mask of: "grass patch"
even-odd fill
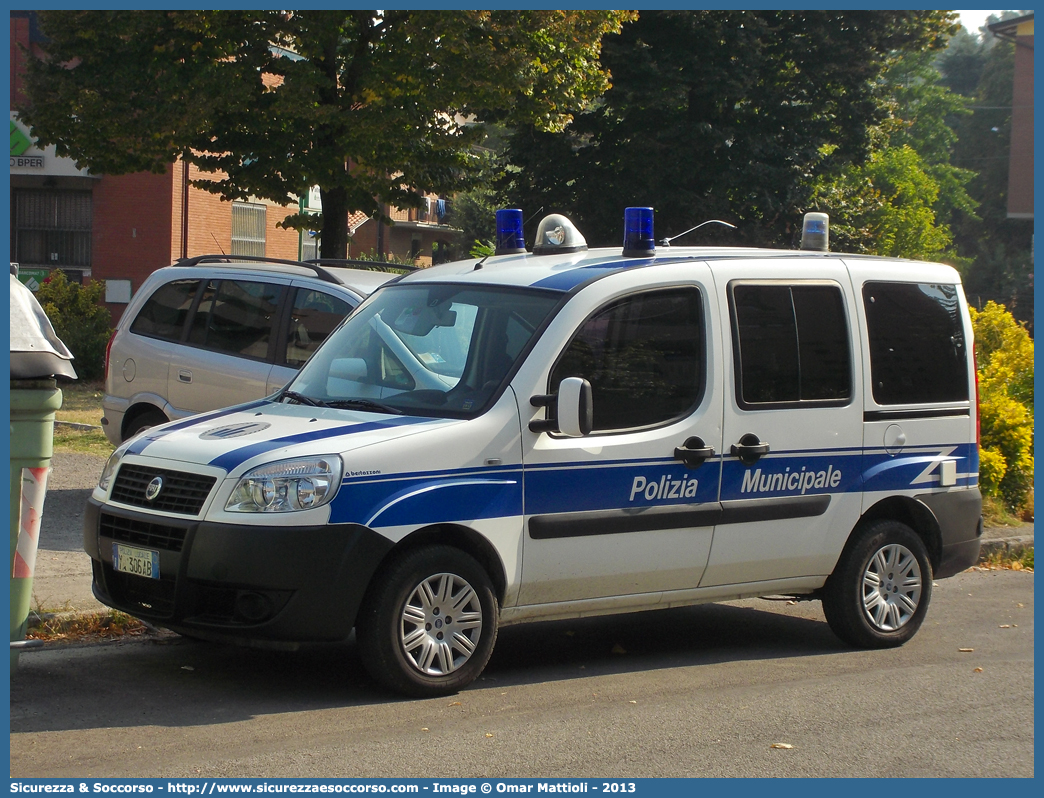
[[[991,496],[983,496],[983,506],[982,510],[985,527],[1020,527],[1023,523],[1023,519],[1011,512],[1007,506],[1000,500]],[[1032,508],[1030,511],[1032,519]]]
[[[61,452],[84,453],[101,455],[106,457],[111,454],[114,448],[101,430],[83,430],[63,428],[56,425],[54,433],[54,450]]]
[[[60,384],[63,397],[62,407],[55,413],[56,422],[69,422],[97,427],[97,429],[75,429],[56,424],[54,434],[54,449],[61,452],[84,453],[108,456],[114,448],[109,442],[100,428],[102,413],[102,399],[104,395],[104,385],[100,382],[75,382]]]
[[[978,567],[988,570],[1010,570],[1034,572],[1034,549],[1030,547],[1013,553],[1006,551],[998,551],[991,553]]]
[[[55,642],[111,640],[144,635],[148,632],[148,627],[141,621],[124,613],[113,610],[104,612],[75,615],[59,615],[30,613],[28,621],[27,638]]]
[[[58,384],[63,396],[62,407],[56,413],[56,420],[86,424],[97,426],[101,425],[102,409],[102,401],[104,394],[104,385],[99,382],[73,382]]]

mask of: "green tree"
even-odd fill
[[[907,53],[895,60],[883,74],[878,88],[889,113],[874,133],[875,149],[867,163],[848,165],[838,175],[821,177],[816,183],[816,207],[831,214],[831,241],[837,249],[873,254],[933,260],[946,258],[958,265],[962,264],[954,248],[951,224],[975,217],[976,204],[966,189],[976,173],[952,165],[951,158],[958,138],[951,124],[970,113],[963,98],[944,87],[930,51]]]
[[[511,176],[510,194],[522,207],[569,213],[591,243],[619,243],[623,207],[649,204],[657,209],[657,235],[670,236],[706,219],[721,218],[739,223],[736,233],[712,226],[699,231],[700,241],[793,242],[797,237],[800,214],[808,208],[815,175],[836,172],[846,163],[861,163],[871,150],[873,130],[888,115],[877,94],[877,80],[897,52],[939,48],[954,29],[949,11],[645,11],[619,35],[603,41],[602,61],[612,74],[613,86],[591,110],[578,114],[563,136],[521,126],[511,140],[509,158],[521,171]]]
[[[831,247],[839,250],[895,257],[936,260],[945,254],[952,240],[948,228],[937,224],[934,207],[939,195],[939,183],[928,173],[920,156],[908,145],[896,148],[890,147],[874,153],[865,165],[850,168],[842,175],[826,184],[817,196],[817,208],[831,212]]]
[[[93,280],[82,286],[69,281],[63,271],[55,270],[45,279],[36,293],[37,300],[49,318],[58,336],[66,345],[74,356],[73,365],[79,378],[84,381],[100,380],[104,375],[104,361],[105,351],[111,331],[111,319],[109,311],[101,303],[105,291],[104,282]]]
[[[940,69],[951,83],[967,91],[973,77],[977,78],[969,95],[971,113],[955,122],[958,140],[954,150],[954,164],[976,173],[967,190],[978,202],[976,215],[955,219],[953,229],[956,247],[969,264],[962,269],[966,293],[970,301],[980,307],[991,300],[1004,304],[1015,317],[1033,327],[1033,220],[1007,218],[1011,113],[1014,72],[1014,45],[988,34],[981,40],[962,40],[949,48],[940,58]],[[1008,11],[999,16],[1003,19],[1018,17],[1029,12]],[[967,66],[974,61],[975,70]]]
[[[598,59],[603,34],[616,31],[630,13],[605,11],[49,11],[39,12],[49,57],[29,60],[25,86],[30,101],[20,112],[41,142],[97,173],[162,172],[179,156],[211,175],[196,184],[229,200],[254,196],[290,205],[311,186],[319,185],[323,204],[322,256],[344,257],[348,248],[347,212],[377,213],[379,202],[407,208],[420,205],[421,192],[446,192],[469,185],[472,145],[481,140],[482,130],[473,120],[499,120],[559,131],[609,85]],[[293,216],[288,225],[314,229],[315,219]]]

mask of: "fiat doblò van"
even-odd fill
[[[343,639],[355,628],[361,659],[376,681],[403,693],[426,697],[457,691],[478,677],[491,654],[499,625],[635,611],[770,594],[821,600],[829,627],[852,646],[888,648],[908,641],[925,619],[934,582],[976,563],[981,532],[972,329],[958,274],[948,266],[808,250],[656,247],[647,217],[629,221],[624,249],[588,249],[580,232],[561,215],[542,220],[532,252],[522,246],[520,216],[499,233],[498,254],[413,272],[378,289],[328,337],[288,386],[265,399],[154,427],[121,445],[109,460],[86,510],[85,547],[93,560],[93,593],[107,605],[193,637],[268,646]],[[431,372],[423,382],[403,362],[404,353]]]

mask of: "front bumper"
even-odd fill
[[[257,643],[343,640],[349,635],[370,579],[393,543],[362,525],[345,524],[305,527],[276,527],[224,524],[148,514],[102,504],[90,498],[85,512],[84,549],[92,557],[94,594],[102,603],[158,625],[202,637]],[[122,543],[159,552],[159,580],[122,573],[113,570],[113,543]]]

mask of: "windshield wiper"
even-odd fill
[[[325,406],[336,408],[370,410],[391,414],[402,415],[402,411],[391,406],[365,399],[342,399],[328,402]]]
[[[324,407],[328,406],[326,402],[306,396],[297,392],[290,390],[284,390],[280,396],[280,399],[288,398],[305,405],[316,407]]]

